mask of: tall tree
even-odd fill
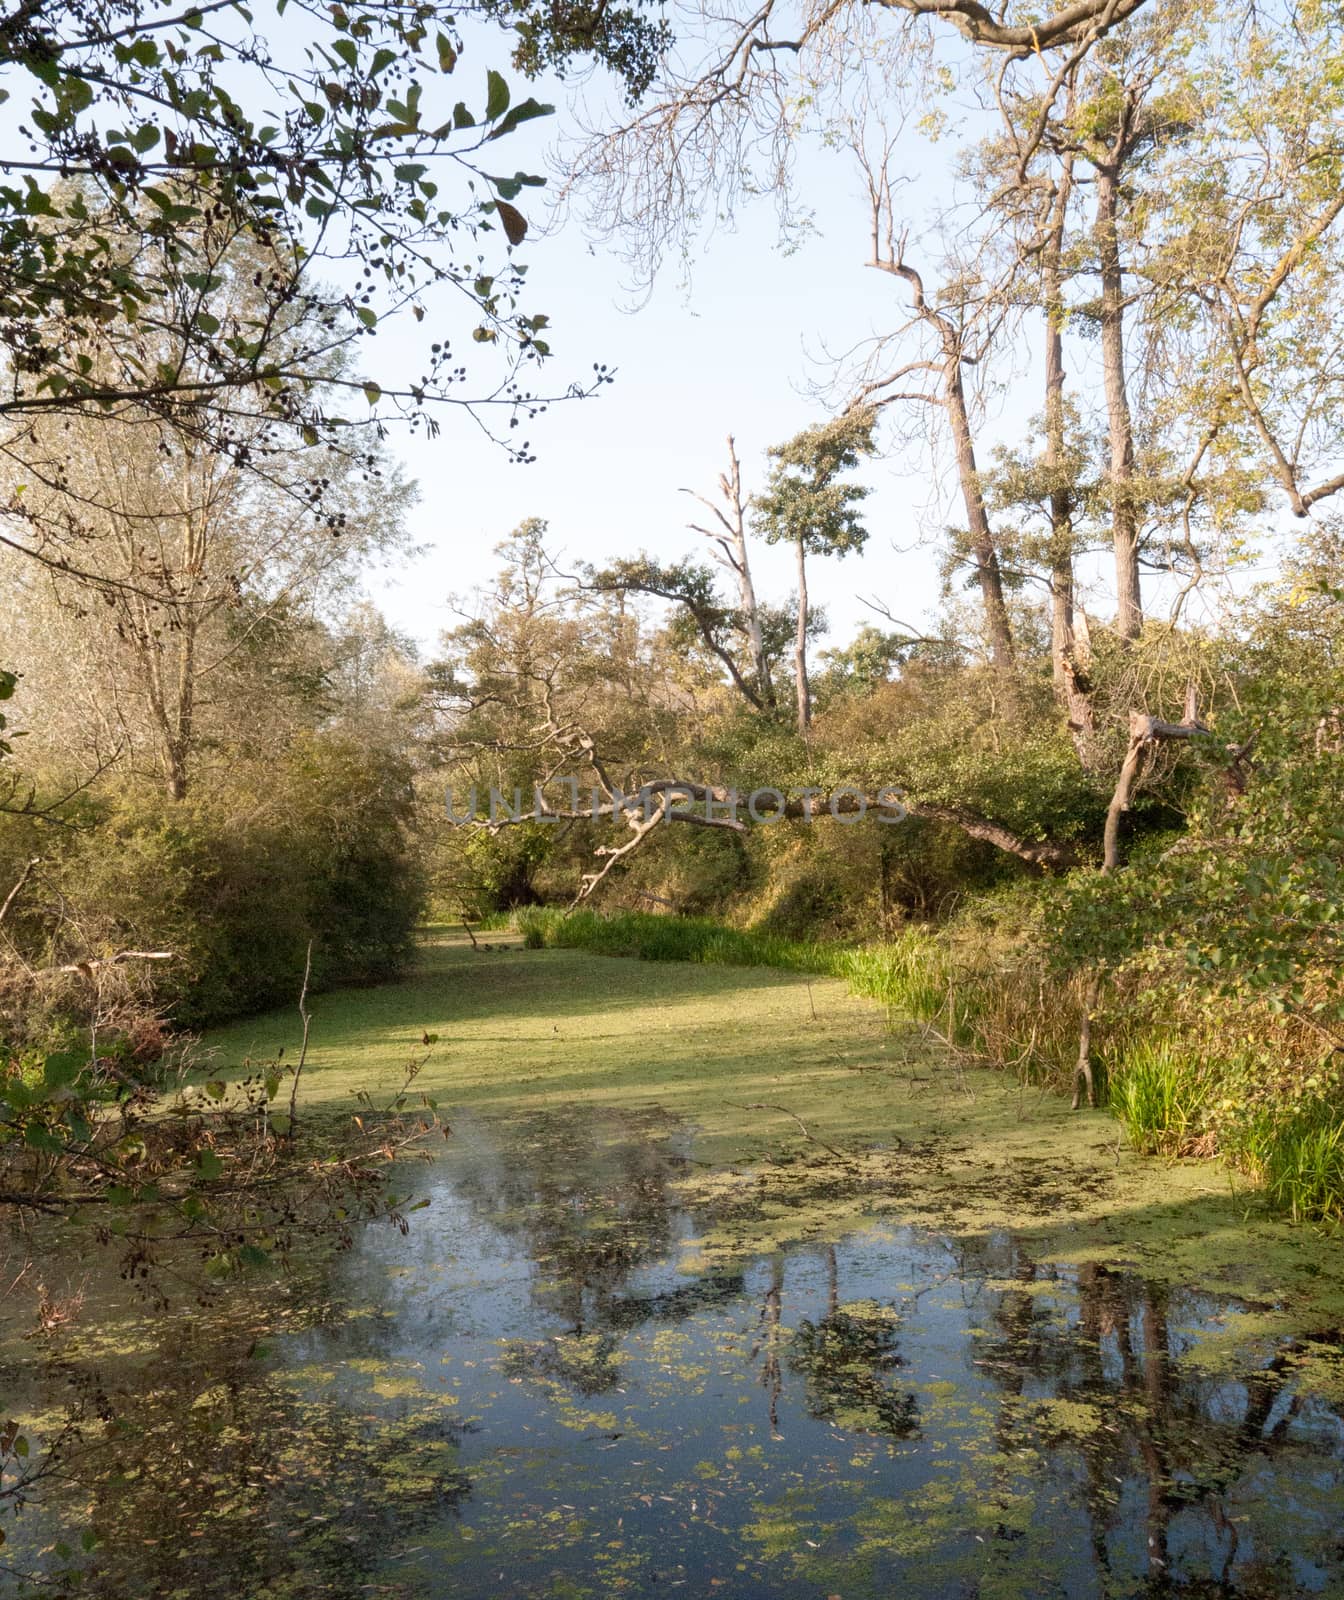
[[[870,148],[861,122],[850,122],[851,145],[864,172],[869,196],[871,253],[867,265],[901,280],[908,292],[914,319],[877,343],[858,391],[860,403],[872,409],[909,402],[934,405],[943,412],[951,441],[958,485],[966,519],[966,552],[981,598],[989,657],[1004,684],[1010,684],[1014,673],[1014,649],[999,553],[986,505],[977,457],[966,373],[986,360],[996,331],[999,309],[998,296],[974,283],[974,275],[957,274],[942,296],[928,292],[923,273],[909,260],[906,233],[898,228],[894,209],[892,163],[897,141],[884,130],[876,151]],[[926,340],[925,349],[911,354],[906,342],[906,334]],[[915,388],[902,386],[914,378]],[[931,390],[921,385],[932,378]],[[895,349],[894,366],[888,356]]]
[[[875,411],[862,405],[826,423],[814,425],[768,451],[774,464],[766,486],[753,500],[755,523],[769,543],[787,542],[795,545],[797,568],[797,618],[794,649],[794,664],[797,726],[805,734],[812,720],[807,664],[809,605],[806,564],[808,555],[841,556],[863,549],[868,534],[857,509],[870,491],[865,485],[838,481],[841,474],[856,469],[862,458],[874,452]]]
[[[60,432],[65,453],[58,487],[28,483],[21,496],[28,533],[49,559],[38,569],[10,550],[0,564],[17,607],[11,636],[27,664],[25,699],[38,709],[34,746],[73,777],[98,769],[115,751],[118,764],[140,774],[153,772],[171,800],[185,798],[204,750],[235,747],[240,716],[257,729],[282,698],[278,675],[264,694],[255,674],[279,674],[309,651],[301,639],[313,617],[332,614],[359,563],[405,544],[403,515],[412,493],[380,453],[353,458],[336,451],[269,458],[264,470],[243,466],[156,418],[71,419]],[[264,417],[234,418],[240,446],[268,426]],[[263,700],[245,712],[241,682]]]

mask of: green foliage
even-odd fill
[[[1199,1148],[1206,1132],[1205,1114],[1213,1094],[1215,1074],[1200,1057],[1173,1043],[1145,1040],[1130,1047],[1108,1074],[1109,1102],[1135,1148],[1146,1153],[1160,1153],[1175,1156],[1191,1154]]]
[[[908,929],[895,939],[877,946],[849,951],[844,970],[855,992],[883,1003],[888,1009],[927,1023],[936,1020],[946,1007],[950,964],[944,947],[924,930]]]
[[[864,623],[847,646],[821,652],[823,670],[814,681],[815,696],[820,709],[824,709],[828,701],[844,697],[865,697],[880,685],[890,680],[895,669],[908,658],[912,646],[903,634],[883,631]]]
[[[408,774],[400,761],[332,733],[296,738],[285,759],[270,771],[265,799],[243,787],[179,802],[128,792],[104,803],[95,826],[73,835],[43,867],[64,901],[65,916],[49,925],[31,917],[24,930],[28,940],[45,939],[52,962],[112,956],[125,949],[171,951],[173,960],[152,966],[153,989],[143,1002],[181,1026],[196,1027],[295,998],[311,940],[314,987],[385,979],[401,969],[423,902],[423,881],[411,842]],[[65,998],[79,1013],[79,992]]]
[[[808,428],[769,452],[774,463],[765,489],[752,501],[756,526],[768,543],[787,542],[801,545],[809,554],[842,555],[861,550],[868,537],[858,509],[870,490],[865,486],[836,481],[841,473],[855,469],[863,457],[872,454],[876,412],[864,407]]]
[[[634,957],[651,961],[685,961],[724,966],[771,966],[793,971],[838,975],[844,954],[835,947],[728,928],[707,919],[660,916],[642,913],[622,913],[608,917],[589,910],[566,913],[544,907],[520,911],[514,919],[527,948],[578,948],[605,955]]]
[[[186,8],[121,0],[65,0],[8,28],[0,47],[0,97],[25,105],[25,160],[0,186],[0,294],[11,383],[3,413],[87,411],[126,401],[166,414],[187,402],[199,434],[224,442],[232,395],[243,391],[309,444],[341,427],[312,381],[329,378],[334,350],[356,348],[387,315],[413,305],[418,317],[441,285],[468,299],[484,341],[508,346],[515,364],[543,357],[545,320],[517,303],[522,278],[505,259],[493,273],[448,262],[440,245],[450,235],[489,246],[497,229],[515,246],[528,225],[511,201],[540,176],[500,174],[495,141],[553,108],[513,95],[493,68],[455,104],[446,86],[466,48],[448,14],[366,0],[330,7],[294,0],[298,27],[278,0],[271,18],[232,8]],[[483,8],[513,39],[524,71],[594,55],[641,87],[667,30],[636,6],[589,18],[513,0]],[[460,352],[440,338],[421,367],[398,384],[352,374],[347,386],[376,406],[384,396],[410,410],[438,400],[459,404]],[[222,307],[219,244],[247,239],[269,258],[254,305]],[[325,287],[342,262],[365,268],[354,295]],[[133,347],[141,323],[159,329],[164,347],[147,359]],[[276,334],[298,322],[306,335],[281,358]],[[465,175],[455,193],[444,186],[444,174]]]
[[[1238,1159],[1264,1187],[1273,1204],[1299,1221],[1344,1223],[1344,1113],[1338,1099],[1313,1101],[1289,1110],[1266,1110],[1254,1116],[1238,1134],[1234,1148]]]

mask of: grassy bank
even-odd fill
[[[852,994],[882,1003],[891,1017],[935,1027],[946,1045],[990,1067],[1010,1071],[1021,1084],[1062,1092],[1072,1085],[1083,1002],[1081,983],[1046,974],[988,935],[974,943],[910,928],[895,940],[856,949],[824,941],[800,941],[724,926],[711,920],[628,913],[610,916],[535,908],[516,913],[514,921],[529,948],[585,950],[605,955],[745,968],[765,967],[843,979]],[[1344,1222],[1344,1109],[1325,1095],[1294,1101],[1254,1093],[1254,1062],[1218,1054],[1218,1043],[1171,1024],[1143,1026],[1128,1015],[1101,1032],[1094,1064],[1102,1100],[1119,1120],[1134,1150],[1171,1157],[1223,1155],[1263,1189],[1274,1206],[1300,1221]]]
[[[834,1237],[875,1220],[906,1222],[965,1237],[1010,1229],[1044,1260],[1105,1262],[1188,1287],[1206,1283],[1257,1308],[1240,1329],[1268,1336],[1336,1324],[1344,1312],[1344,1283],[1336,1282],[1311,1234],[1279,1221],[1218,1162],[1153,1158],[1129,1148],[1106,1112],[1069,1113],[1067,1102],[1002,1072],[963,1066],[926,1028],[851,992],[848,977],[705,960],[608,960],[583,947],[527,949],[517,933],[479,933],[477,950],[460,930],[436,929],[424,937],[415,971],[401,982],[316,996],[301,1105],[356,1109],[359,1092],[395,1089],[409,1059],[428,1056],[419,1080],[453,1130],[449,1151],[472,1142],[476,1126],[503,1117],[581,1141],[607,1131],[672,1141],[685,1155],[685,1197],[710,1223],[695,1245],[699,1260],[727,1258],[803,1239]],[[207,1035],[211,1073],[235,1073],[258,1059],[293,1058],[302,1024],[288,1008]],[[551,920],[551,940],[578,936]]]

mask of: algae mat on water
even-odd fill
[[[1115,1123],[1103,1112],[1072,1113],[1059,1097],[1022,1088],[1006,1074],[963,1068],[928,1031],[849,994],[841,981],[767,969],[647,962],[566,950],[528,951],[511,935],[492,935],[476,950],[462,931],[428,930],[414,972],[403,982],[318,996],[300,1103],[331,1111],[354,1105],[357,1091],[394,1091],[427,1032],[438,1036],[416,1086],[436,1098],[441,1116],[512,1117],[559,1111],[657,1112],[688,1130],[686,1197],[710,1223],[696,1245],[701,1257],[715,1262],[810,1238],[833,1237],[870,1218],[913,1223],[961,1236],[1009,1229],[1041,1259],[1123,1265],[1180,1285],[1238,1297],[1253,1308],[1236,1336],[1280,1337],[1344,1325],[1344,1251],[1336,1238],[1277,1221],[1220,1163],[1141,1158],[1122,1147]],[[278,1011],[209,1035],[214,1070],[238,1070],[247,1059],[294,1058],[301,1032],[296,1011]],[[1328,1387],[1344,1386],[1333,1369],[1315,1374]],[[1220,1356],[1216,1337],[1204,1346],[1208,1362]]]
[[[37,1441],[73,1406],[84,1433],[51,1494],[16,1523],[5,1553],[60,1592],[117,1600],[645,1600],[673,1591],[733,1600],[1130,1600],[1344,1596],[1344,1386],[1339,1385],[1340,1306],[1333,1240],[1270,1221],[1213,1166],[1145,1161],[1119,1148],[1113,1123],[960,1065],[930,1036],[827,982],[773,971],[651,964],[432,936],[406,983],[321,997],[302,1097],[308,1116],[339,1115],[362,1089],[394,1089],[426,1033],[439,1034],[423,1078],[453,1128],[407,1176],[428,1203],[401,1228],[361,1223],[341,1248],[158,1306],[109,1280],[91,1317],[11,1349],[10,1395]],[[295,1015],[262,1017],[215,1036],[213,1072],[298,1045]],[[81,1250],[64,1264],[72,1285],[91,1271]]]

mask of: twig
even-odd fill
[[[34,857],[28,861],[0,907],[0,923],[3,923],[13,903],[22,890],[35,867],[40,864],[41,857]]]
[[[43,976],[55,973],[76,973],[92,980],[95,973],[103,967],[119,965],[129,961],[170,961],[176,958],[175,953],[170,951],[144,951],[124,950],[111,957],[80,961],[37,970],[35,976]]]
[[[853,1158],[814,1135],[798,1115],[782,1105],[766,1103],[741,1103],[729,1101],[724,1103],[745,1110],[772,1110],[790,1117],[799,1127],[805,1138],[817,1144],[841,1161],[852,1165]]]
[[[304,973],[298,1003],[298,1009],[303,1025],[300,1054],[294,1069],[290,1098],[288,1138],[291,1144],[295,1143],[297,1128],[296,1104],[300,1077],[305,1063],[308,1044],[311,1016],[306,1003],[311,970],[312,939],[307,944]]]

